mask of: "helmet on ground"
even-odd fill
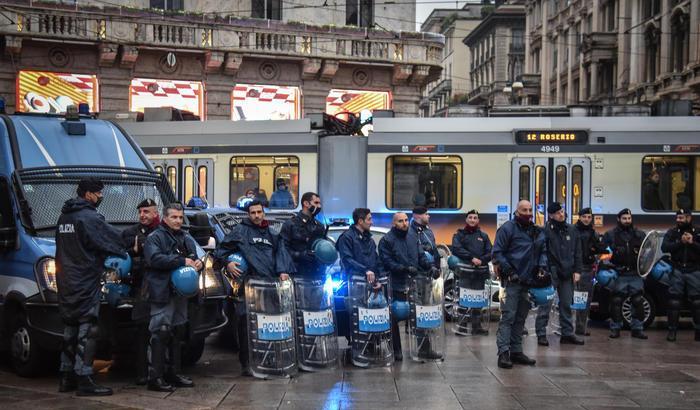
[[[332,242],[326,239],[321,238],[314,241],[311,248],[314,252],[316,258],[318,262],[325,265],[329,265],[335,263],[338,258],[338,254],[336,249]]]
[[[604,269],[597,272],[596,276],[596,280],[601,286],[606,287],[610,286],[617,278],[619,274],[615,270],[611,269]]]
[[[454,255],[450,255],[452,256],[449,256],[447,261],[449,269],[456,269],[459,264],[463,264],[462,260],[456,256]]]
[[[107,257],[104,262],[104,267],[109,270],[115,271],[119,279],[124,279],[128,277],[130,273],[132,263],[131,258],[128,254],[122,256],[118,256],[112,255]]]
[[[546,286],[548,287],[536,288],[530,288],[529,292],[532,300],[536,306],[543,306],[550,302],[554,297],[555,292],[553,286]]]
[[[197,295],[199,288],[199,274],[192,266],[183,266],[172,271],[171,276],[171,282],[176,293],[185,297],[191,297]]]
[[[391,303],[391,310],[393,317],[394,321],[400,321],[407,320],[409,317],[410,307],[408,301],[402,301],[396,300]]]
[[[671,273],[673,270],[672,266],[665,260],[661,259],[654,265],[650,273],[652,278],[657,281],[661,280],[665,276]]]
[[[248,263],[241,253],[237,252],[228,256],[227,261],[228,262],[234,262],[238,263],[238,268],[241,272],[246,273],[248,270]]]

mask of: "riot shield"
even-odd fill
[[[476,267],[464,264],[459,264],[454,270],[456,285],[458,292],[458,302],[455,306],[453,330],[457,335],[488,335],[490,317],[491,295],[491,282],[488,266]]]
[[[554,295],[552,300],[548,304],[539,308],[540,309],[549,309],[549,318],[547,324],[549,330],[548,334],[549,333],[556,335],[561,336],[561,329],[559,309],[559,292],[557,291]]]
[[[663,235],[657,231],[650,231],[643,241],[638,254],[637,265],[638,272],[640,276],[645,277],[650,273],[655,264],[662,255],[660,248],[662,243]]]
[[[444,279],[441,277],[437,279],[422,274],[411,278],[409,290],[409,346],[411,358],[415,361],[438,360],[444,360],[445,350],[444,303]]]
[[[391,291],[387,277],[377,280],[380,285],[378,289],[367,283],[365,276],[351,276],[349,283],[349,304],[351,312],[351,359],[353,364],[359,367],[383,367],[390,366],[394,361],[391,327],[391,319],[390,306]]]
[[[574,329],[577,334],[585,335],[587,332],[588,309],[592,295],[592,276],[582,274],[581,279],[577,282],[574,283],[574,289],[573,302],[571,306],[572,312],[572,322],[574,325]]]
[[[297,368],[294,321],[294,288],[291,280],[281,281],[257,278],[248,278],[245,282],[245,294],[249,345],[250,367],[252,374],[259,378],[291,377],[296,374]]]
[[[294,278],[296,305],[296,327],[299,367],[304,370],[311,371],[336,367],[338,359],[338,342],[334,303],[333,287],[322,280],[314,280],[302,278]]]

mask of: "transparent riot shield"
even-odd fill
[[[491,283],[489,270],[488,266],[479,267],[463,264],[459,264],[454,271],[457,289],[458,289],[458,302],[455,307],[453,330],[457,335],[488,335],[490,316],[491,294]]]
[[[245,281],[245,293],[248,333],[248,339],[251,371],[254,376],[260,378],[292,377],[296,374],[297,368],[294,321],[294,289],[291,280],[280,281],[257,278],[250,278]]]
[[[296,303],[296,329],[299,367],[307,372],[336,367],[338,360],[338,342],[333,290],[332,284],[322,280],[312,280],[301,278],[294,279]]]
[[[588,308],[589,306],[592,288],[592,278],[587,275],[582,275],[580,280],[574,283],[574,288],[573,301],[571,306],[572,312],[572,321],[575,333],[585,335],[587,332]]]
[[[662,254],[661,249],[660,249],[663,237],[663,234],[657,231],[650,231],[646,236],[641,245],[638,256],[637,263],[638,272],[640,276],[645,277],[649,274],[656,263],[661,258]]]
[[[351,312],[351,362],[358,367],[381,367],[390,366],[394,361],[391,327],[390,299],[391,295],[388,279],[384,278],[377,280],[380,286],[376,288],[367,282],[365,276],[351,276],[349,283],[349,304]]]
[[[444,303],[444,279],[441,277],[437,279],[422,274],[411,278],[409,292],[409,304],[410,308],[409,319],[409,346],[411,358],[415,361],[438,360],[444,360],[445,348]]]
[[[543,308],[549,309],[549,318],[547,324],[549,331],[547,332],[556,335],[561,336],[561,328],[559,310],[559,293],[557,290],[554,294],[553,299],[545,306]]]

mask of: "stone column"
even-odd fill
[[[591,80],[589,86],[591,100],[598,96],[598,70],[599,62],[591,62],[590,66],[591,76],[590,75]]]
[[[672,46],[671,25],[671,19],[669,3],[668,1],[661,1],[661,20],[660,49],[661,56],[660,65],[657,70],[657,74],[663,75],[672,72],[671,50]]]

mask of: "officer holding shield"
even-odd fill
[[[301,198],[302,210],[289,220],[285,221],[280,232],[280,236],[283,241],[293,260],[296,267],[296,274],[311,279],[317,279],[322,278],[325,273],[315,256],[311,247],[315,240],[325,238],[325,227],[315,217],[321,212],[321,200],[317,193],[310,192],[305,192]]]
[[[413,209],[412,214],[412,220],[409,228],[416,234],[420,245],[424,251],[432,255],[433,259],[432,265],[440,270],[440,259],[441,257],[437,248],[435,236],[429,225],[430,216],[428,209],[422,206],[418,206]]]
[[[679,209],[676,214],[676,226],[668,230],[664,237],[661,250],[670,254],[673,268],[668,280],[669,284],[668,317],[668,330],[667,341],[676,342],[681,304],[683,298],[686,294],[690,303],[695,331],[695,341],[700,341],[700,229],[692,225],[692,212],[688,209]]]

